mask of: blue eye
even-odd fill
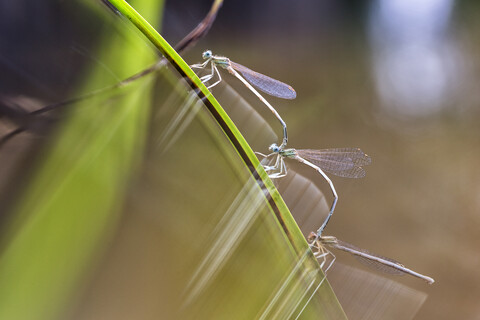
[[[280,149],[279,148],[276,144],[272,144],[269,148],[269,150],[270,150],[275,153],[278,153]]]
[[[211,57],[212,55],[212,51],[210,50],[205,51],[202,55],[203,59],[207,59]]]

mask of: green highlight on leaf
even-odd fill
[[[92,267],[91,262],[104,248],[105,243],[118,218],[117,214],[126,185],[143,152],[150,106],[151,81],[145,79],[123,91],[121,98],[103,95],[83,101],[74,107],[70,116],[54,134],[57,138],[47,150],[45,158],[39,163],[36,173],[14,212],[14,217],[6,232],[9,236],[3,239],[3,250],[0,261],[0,319],[53,319],[59,317],[67,308],[77,286]],[[97,54],[100,61],[109,61],[108,68],[121,78],[144,68],[157,58],[136,33],[125,33],[114,36],[109,32]],[[85,92],[103,86],[113,78],[101,68],[96,68],[85,78],[83,87],[78,92]],[[138,0],[134,4],[148,12],[152,12],[152,21],[161,16],[162,1]]]

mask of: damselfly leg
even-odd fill
[[[311,248],[315,258],[319,261],[320,266],[325,274],[328,272],[333,265],[336,259],[336,256],[324,246],[322,244],[319,240],[315,233],[312,233],[308,239],[310,248]]]
[[[234,62],[228,58],[220,56],[215,56],[209,49],[202,54],[202,58],[206,61],[200,64],[195,64],[190,67],[204,70],[210,61],[211,65],[211,72],[207,75],[200,77],[201,81],[206,84],[217,76],[218,78],[214,83],[208,84],[207,88],[212,88],[223,80],[217,67],[221,67],[225,69],[239,80],[266,105],[283,127],[283,139],[281,144],[282,148],[286,146],[288,139],[287,129],[286,124],[276,110],[253,86],[270,95],[285,99],[293,99],[297,96],[295,90],[289,85],[254,71],[244,66]]]

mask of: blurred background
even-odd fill
[[[480,315],[478,304],[480,297],[479,250],[480,196],[480,130],[478,125],[480,107],[479,5],[476,1],[460,0],[437,0],[415,1],[405,0],[335,1],[270,1],[226,2],[209,36],[188,55],[188,61],[199,61],[200,51],[207,48],[263,73],[291,84],[297,91],[297,100],[290,102],[275,100],[275,104],[289,127],[289,146],[299,148],[359,147],[372,157],[372,166],[366,167],[367,177],[356,181],[332,177],[340,197],[335,214],[325,232],[356,245],[401,261],[406,265],[435,278],[436,283],[430,286],[407,279],[397,280],[429,294],[427,301],[417,315],[417,319],[477,319]],[[172,11],[165,21],[179,21],[181,16],[207,10],[207,2],[200,8],[200,1],[168,3]],[[291,163],[291,167],[310,178],[315,174]],[[165,29],[167,37],[175,38],[177,30]],[[329,196],[328,186],[318,180],[323,192]]]
[[[480,315],[480,253],[480,170],[478,165],[480,158],[480,89],[480,2],[471,0],[380,0],[362,1],[332,0],[292,2],[283,0],[247,1],[226,1],[208,35],[183,57],[190,64],[201,62],[201,52],[207,49],[293,86],[298,93],[295,101],[270,99],[287,123],[289,130],[289,146],[299,148],[359,147],[373,159],[365,178],[358,181],[332,177],[339,196],[337,209],[325,232],[363,248],[399,260],[407,266],[436,280],[431,286],[415,279],[395,278],[400,283],[429,295],[415,319],[478,319]],[[2,96],[22,95],[41,101],[60,101],[71,96],[69,92],[89,64],[101,64],[105,61],[92,61],[88,46],[97,42],[96,24],[88,20],[81,6],[70,6],[57,2],[14,1],[0,3],[0,92]],[[211,1],[183,0],[165,2],[162,34],[171,43],[176,43],[200,21],[209,9]],[[290,161],[287,166],[311,179],[329,197],[328,186],[310,170]],[[15,182],[2,196],[2,217],[6,214],[11,192],[22,188],[22,182]],[[237,81],[225,74],[225,80],[255,104]],[[1,177],[4,184],[10,182],[8,172]],[[269,122],[272,115],[257,109]],[[271,120],[271,127],[280,134],[277,124]],[[8,158],[2,149],[0,157]]]

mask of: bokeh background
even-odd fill
[[[358,147],[372,157],[372,165],[366,168],[367,176],[359,181],[333,178],[340,200],[326,233],[400,261],[415,270],[433,277],[437,282],[430,286],[415,279],[394,279],[429,295],[416,319],[478,319],[480,315],[480,253],[480,181],[480,131],[478,123],[480,119],[480,3],[472,0],[383,0],[361,1],[334,0],[276,1],[230,1],[226,0],[208,36],[184,57],[188,63],[200,62],[202,50],[208,49],[292,85],[297,90],[297,100],[290,101],[271,100],[289,126],[289,146],[300,148]],[[2,95],[22,94],[52,101],[64,99],[86,65],[92,62],[87,49],[70,42],[71,38],[81,39],[78,43],[96,43],[95,25],[82,19],[81,6],[70,11],[55,2],[14,1],[0,3],[0,67],[4,76],[0,76]],[[210,1],[166,1],[162,33],[171,44],[177,42],[202,19],[210,5]],[[305,176],[315,175],[307,169],[292,163],[288,165]],[[314,176],[313,181],[328,195],[328,186]],[[224,76],[231,85],[247,95],[239,83]],[[69,47],[71,54],[56,50],[60,44]],[[32,32],[32,28],[42,35],[42,40]],[[260,111],[269,122],[269,112]],[[42,56],[50,56],[49,64]]]
[[[479,317],[480,275],[478,271],[480,256],[479,211],[480,177],[479,80],[479,5],[474,1],[435,0],[419,1],[400,0],[336,1],[274,1],[226,2],[209,36],[188,57],[189,61],[199,61],[200,50],[209,48],[255,70],[286,81],[297,90],[298,98],[293,102],[274,101],[289,127],[289,146],[300,148],[314,148],[358,146],[373,158],[365,179],[354,181],[333,177],[339,196],[339,204],[326,232],[357,245],[399,260],[418,271],[432,276],[437,282],[431,286],[408,279],[397,280],[429,294],[428,299],[417,315],[417,319],[475,319]],[[206,10],[208,4],[192,0],[189,4],[177,2],[170,4],[173,13],[165,18],[173,22],[183,16]],[[166,28],[166,34],[174,38],[177,31]],[[305,175],[314,175],[308,171],[290,164]],[[324,183],[321,189],[328,193],[328,188]]]

